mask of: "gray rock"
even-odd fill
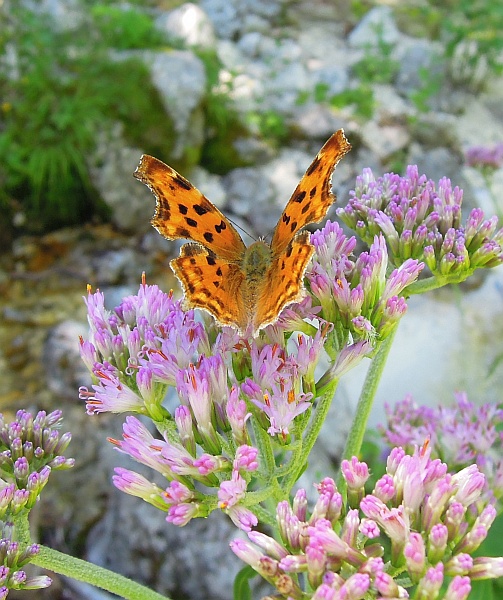
[[[500,168],[488,176],[484,176],[481,171],[473,167],[465,166],[462,170],[463,179],[467,182],[468,187],[464,187],[464,204],[471,204],[470,208],[475,207],[481,208],[488,217],[494,214],[503,215],[503,169]],[[467,198],[467,189],[468,191],[468,202],[466,202]]]
[[[91,257],[91,266],[94,280],[97,282],[98,287],[102,288],[106,286],[120,284],[126,281],[133,281],[137,280],[142,270],[142,266],[141,259],[133,249],[125,247],[126,248],[111,249],[95,255]]]
[[[363,124],[361,128],[361,134],[364,141],[369,148],[384,162],[395,153],[405,148],[410,142],[410,135],[408,129],[402,125],[380,125],[372,120]]]
[[[367,13],[353,30],[348,37],[348,42],[351,47],[364,48],[377,47],[380,41],[390,44],[395,44],[398,40],[400,35],[395,23],[393,12],[389,6],[379,6],[372,9]]]
[[[479,92],[484,87],[489,75],[489,69],[487,56],[480,49],[478,43],[474,40],[463,40],[458,43],[454,49],[452,57],[449,63],[449,74],[451,79],[455,84],[464,86],[471,91],[475,93]]]
[[[487,210],[488,217],[495,212],[499,216],[500,220],[503,218],[503,168],[499,168],[492,173],[490,177],[490,190],[493,201],[493,211]],[[501,221],[500,224],[501,227]]]
[[[255,137],[242,137],[234,140],[233,142],[233,146],[241,158],[248,163],[255,164],[262,164],[272,159],[275,154],[275,152],[269,144],[265,140]]]
[[[310,69],[317,69],[327,66],[337,65],[340,67],[347,67],[352,61],[355,53],[353,49],[347,47],[343,40],[344,34],[343,25],[335,20],[328,20],[324,21],[314,22],[304,21],[298,34],[297,41],[302,50],[302,59]],[[357,55],[361,55],[360,50]]]
[[[264,35],[258,31],[250,31],[242,36],[237,43],[237,48],[241,51],[244,56],[251,58],[257,58],[260,54],[261,45],[264,37]]]
[[[174,51],[172,52],[157,52],[153,54],[147,54],[145,58],[151,70],[152,82],[159,92],[167,112],[173,120],[177,138],[173,151],[173,158],[181,158],[186,147],[199,147],[204,141],[204,123],[200,107],[206,91],[206,75],[204,66],[201,60],[191,51]]]
[[[489,145],[499,143],[503,138],[503,122],[497,119],[492,111],[477,97],[471,96],[469,100],[465,103],[464,112],[455,120],[454,127],[463,149],[473,145]]]
[[[283,2],[279,1],[261,0],[202,0],[201,5],[204,10],[212,21],[216,30],[218,37],[226,39],[235,39],[241,34],[252,31],[259,31],[265,33],[270,30],[271,22],[281,14]]]
[[[223,184],[227,194],[227,204],[230,210],[241,217],[251,216],[255,211],[262,210],[270,201],[273,195],[272,187],[268,183],[260,169],[251,168],[239,168],[231,170],[223,179]]]
[[[267,19],[255,14],[245,14],[243,18],[242,24],[240,28],[240,32],[244,33],[249,32],[253,32],[257,31],[266,34],[271,31],[270,30],[271,25]]]
[[[216,40],[212,22],[202,8],[195,4],[189,2],[178,7],[173,10],[166,13],[162,13],[155,21],[156,27],[161,31],[167,34],[167,38],[182,41],[189,46],[198,46],[206,48],[213,48]]]
[[[493,77],[486,81],[486,87],[484,92],[479,97],[483,102],[486,107],[490,110],[497,122],[503,122],[503,77]]]
[[[82,322],[70,320],[65,320],[54,327],[49,331],[43,347],[43,362],[45,369],[47,384],[50,390],[62,400],[78,402],[78,387],[84,385],[90,385],[91,377],[80,357],[79,348],[79,336],[86,338],[88,334],[88,327]]]
[[[151,192],[143,185],[133,178],[133,174],[142,154],[141,149],[128,147],[122,136],[122,126],[116,125],[109,134],[104,134],[99,138],[94,153],[88,158],[88,166],[93,184],[99,192],[101,197],[112,210],[112,222],[121,231],[139,233],[147,231],[155,206]]]
[[[429,40],[421,39],[411,40],[397,50],[397,56],[400,66],[396,79],[395,84],[398,93],[405,96],[409,96],[414,91],[421,89],[428,83],[424,81],[422,73],[427,71],[429,80],[440,77],[445,78],[446,65],[441,57],[442,50],[442,46]]]
[[[238,10],[234,2],[227,0],[202,0],[200,4],[202,8],[212,22],[218,37],[225,39],[231,39],[236,35],[240,28],[240,22],[238,18]]]
[[[414,296],[407,300],[408,311],[400,323],[376,396],[369,422],[371,428],[384,421],[384,403],[393,404],[411,393],[418,404],[433,406],[453,404],[453,391],[458,390],[467,390],[469,400],[478,404],[495,401],[503,384],[503,369],[497,368],[488,376],[489,365],[496,365],[503,352],[503,322],[501,315],[503,280],[503,268],[487,270],[480,286],[460,294],[457,288],[447,287],[435,293]],[[344,376],[339,387],[350,397],[358,398],[368,366],[368,361],[364,361]]]
[[[226,192],[221,181],[221,177],[210,173],[200,166],[193,168],[190,174],[190,182],[201,191],[206,197],[210,199],[213,204],[219,208],[222,208],[226,202]]]
[[[73,31],[82,25],[85,17],[82,5],[78,0],[67,0],[63,2],[60,0],[24,0],[23,4],[32,11],[36,13],[48,15],[52,18],[55,28],[60,31]]]
[[[425,152],[423,148],[416,144],[411,144],[410,151],[408,157],[408,164],[418,164],[419,174],[424,174],[436,183],[444,176],[449,178],[454,186],[458,186],[464,189],[466,183],[462,174],[462,164],[460,158],[446,148],[442,147],[433,148]]]
[[[459,148],[460,140],[458,135],[457,118],[453,115],[442,112],[433,112],[418,113],[415,120],[412,123],[410,127],[411,134],[414,140],[431,148],[437,147],[440,145],[446,146],[453,150]]]
[[[374,117],[377,122],[383,125],[398,124],[406,124],[409,117],[413,116],[416,112],[409,102],[405,101],[401,96],[399,96],[392,85],[373,85],[374,103],[375,101]]]
[[[164,513],[146,504],[141,500],[127,495],[111,487],[108,511],[91,532],[87,541],[87,554],[90,561],[147,584],[148,586],[172,597],[180,594],[193,600],[232,600],[233,579],[244,564],[229,549],[229,542],[240,535],[238,531],[222,513],[215,511],[206,519],[194,519],[186,527],[180,528],[166,522]],[[154,473],[130,461],[126,463],[117,459],[117,463],[142,473],[149,479],[153,478]],[[160,479],[158,485],[166,485]],[[112,538],[115,544],[109,543]]]
[[[326,87],[326,98],[328,99],[332,96],[341,93],[348,87],[349,81],[348,69],[336,64],[332,65],[325,65],[313,72],[312,76],[315,86],[321,84]]]
[[[298,129],[305,138],[328,139],[332,133],[345,126],[347,122],[325,105],[320,105],[314,102],[310,102],[309,104],[299,107],[292,123],[292,128]]]

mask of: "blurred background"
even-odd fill
[[[33,523],[34,539],[124,573],[178,599],[205,600],[232,598],[232,579],[239,566],[225,544],[235,534],[219,514],[179,531],[152,508],[111,488],[110,477],[121,458],[106,442],[106,436],[120,437],[121,420],[110,416],[87,417],[77,389],[91,382],[78,356],[78,335],[86,336],[85,284],[103,290],[110,309],[139,288],[141,273],[165,290],[179,287],[168,266],[180,244],[166,241],[149,226],[156,200],[132,175],[142,153],[153,154],[185,175],[235,222],[255,237],[269,235],[295,186],[321,145],[342,126],[354,149],[338,167],[332,180],[341,206],[364,167],[371,167],[377,177],[390,170],[402,174],[410,163],[435,181],[445,175],[464,190],[465,211],[479,205],[487,215],[503,215],[503,4],[488,0],[379,2],[352,0],[203,0],[191,3],[167,0],[0,0],[0,411],[9,414],[21,407],[31,410],[63,408],[67,426],[74,436],[70,449],[78,464],[72,472],[54,474]],[[380,389],[371,424],[383,422],[383,402],[395,403],[411,392],[418,403],[450,403],[454,389],[466,390],[472,402],[501,401],[503,342],[503,277],[498,269],[472,277],[466,285],[411,300]],[[314,469],[334,469],[358,396],[366,364],[341,385]],[[59,579],[40,598],[107,598],[102,593]]]

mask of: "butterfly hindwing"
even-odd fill
[[[290,304],[300,301],[304,295],[303,280],[305,271],[315,249],[309,242],[309,232],[305,231],[297,234],[287,247],[286,251],[274,259],[266,272],[264,281],[259,291],[257,305],[253,323],[255,330],[259,329],[275,321],[283,309]]]
[[[241,330],[245,330],[250,318],[245,309],[241,291],[244,275],[239,266],[228,262],[209,253],[206,248],[194,243],[189,243],[182,246],[179,256],[170,262],[171,267],[182,285],[185,293],[187,306],[201,308],[211,313],[221,325],[231,325]]]

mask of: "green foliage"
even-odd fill
[[[503,537],[503,514],[499,514],[490,529],[487,537],[475,553],[474,556],[487,556],[496,557],[501,556],[501,541]],[[503,597],[503,577],[498,579],[477,581],[473,583],[471,592],[469,596],[470,600],[495,600]]]
[[[459,45],[473,43],[475,48],[475,54],[466,57],[469,63],[467,66],[475,70],[481,60],[487,64],[488,76],[492,73],[498,75],[503,71],[502,53],[503,49],[503,37],[500,33],[503,29],[503,4],[499,2],[489,2],[485,0],[450,0],[440,3],[431,0],[421,5],[412,5],[407,3],[397,4],[395,11],[399,26],[410,35],[425,36],[443,43],[445,47],[445,56],[448,60],[453,58]],[[426,84],[425,91],[433,92],[433,86]]]
[[[319,82],[315,85],[314,92],[314,98],[315,102],[319,102],[319,103],[323,102],[327,100],[328,94],[330,87],[329,85],[323,82]]]
[[[387,162],[386,170],[391,172],[399,174],[404,174],[406,169],[407,163],[407,154],[405,150],[401,150],[396,152],[391,156]]]
[[[249,581],[257,576],[256,572],[251,566],[247,565],[239,571],[234,580],[233,593],[235,600],[252,600],[252,594],[250,585]]]
[[[451,0],[440,5],[443,9],[441,39],[447,43],[447,55],[452,56],[457,45],[461,42],[472,41],[476,42],[480,54],[485,56],[491,69],[497,73],[501,73],[503,69],[501,54],[503,50],[503,4],[499,2],[489,2],[485,0],[463,0],[457,1]],[[432,10],[439,5],[428,0]]]
[[[93,19],[93,23],[103,38],[112,47],[121,50],[150,48],[163,45],[165,41],[161,33],[155,29],[152,19],[143,12],[132,9],[125,9],[117,6],[101,4],[93,5],[90,12]]]
[[[374,98],[371,86],[362,84],[358,87],[345,90],[340,93],[335,95],[330,98],[330,104],[335,108],[342,108],[349,105],[355,105],[355,114],[361,118],[366,120],[372,118],[374,107]]]
[[[219,79],[222,65],[215,51],[210,49],[198,48],[194,50],[204,64],[207,78],[207,92],[203,108],[205,114],[206,134],[206,139],[202,149],[200,161],[202,165],[210,171],[217,174],[224,174],[232,169],[246,164],[235,149],[233,143],[237,137],[247,135],[247,131],[234,107],[227,87],[222,85]]]
[[[410,98],[420,112],[428,112],[430,109],[430,105],[429,100],[440,92],[443,82],[443,77],[441,73],[432,73],[432,71],[425,67],[419,69],[419,76],[423,84],[422,86],[411,93]]]
[[[351,11],[357,21],[361,20],[369,10],[373,7],[374,3],[367,0],[351,0]]]
[[[388,43],[379,34],[377,47],[368,47],[364,57],[353,66],[353,73],[360,79],[362,83],[391,83],[394,79],[399,69],[399,63],[391,57],[393,49],[393,45]]]
[[[13,17],[0,40],[1,50],[13,42],[17,53],[16,73],[11,72],[4,62],[0,67],[0,85],[4,91],[0,135],[0,176],[4,181],[7,194],[21,200],[31,229],[35,231],[78,222],[89,218],[98,210],[103,216],[106,212],[90,182],[87,161],[99,134],[118,120],[132,126],[125,129],[126,137],[146,148],[165,148],[172,132],[160,101],[151,84],[146,67],[137,60],[111,61],[107,42],[95,29],[86,25],[69,33],[56,31],[50,19],[20,6],[12,11]]]
[[[260,112],[251,113],[247,115],[247,121],[252,129],[258,129],[262,137],[266,140],[280,142],[284,141],[288,136],[289,131],[283,115],[271,110]]]

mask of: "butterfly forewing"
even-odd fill
[[[347,140],[342,129],[334,133],[321,149],[305,173],[286,206],[274,232],[271,247],[275,257],[286,249],[296,233],[306,225],[321,221],[336,198],[331,189],[331,181],[333,172],[340,159],[352,148]]]
[[[148,186],[156,198],[156,208],[152,223],[155,228],[167,239],[189,239],[202,244],[218,257],[233,262],[237,262],[241,260],[246,247],[239,234],[226,217],[200,192],[186,179],[173,169],[159,160],[149,155],[143,155],[134,175],[139,180]]]

